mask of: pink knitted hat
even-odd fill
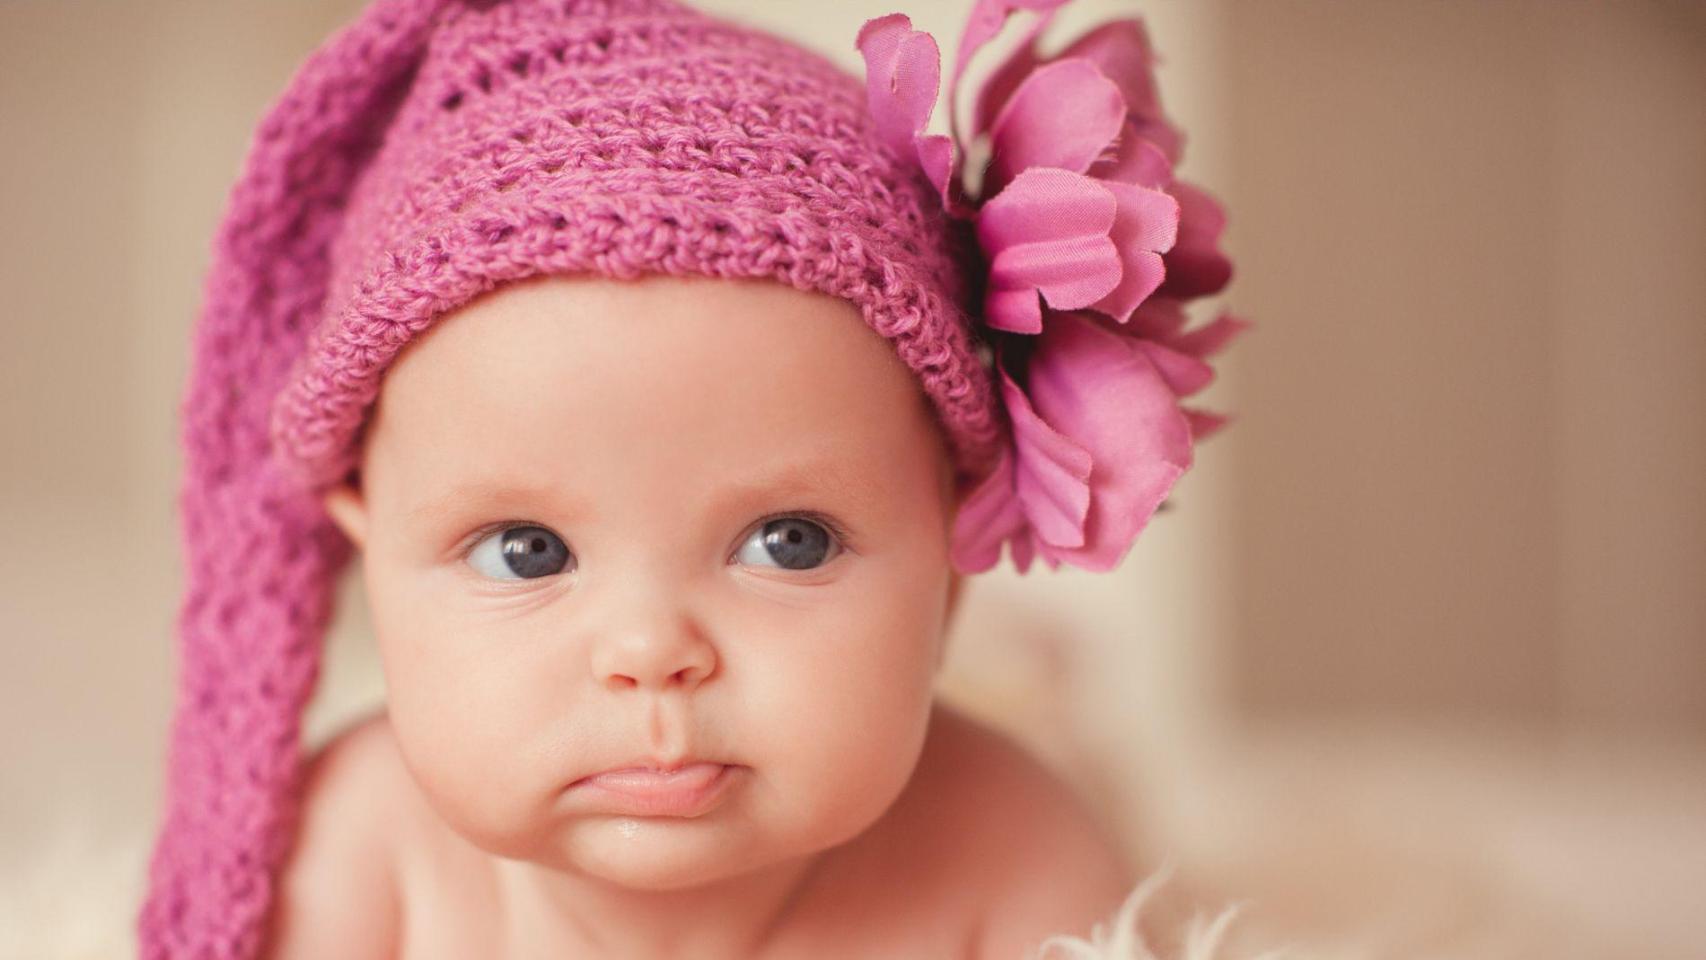
[[[989,568],[1006,542],[1022,571],[1033,556],[1103,570],[1117,562],[1190,458],[1190,444],[1224,419],[1176,404],[1210,379],[1204,357],[1244,324],[1228,316],[1185,334],[1181,301],[1220,289],[1230,270],[1214,246],[1224,220],[1212,199],[1172,179],[1180,138],[1158,113],[1142,31],[1084,38],[1058,62],[1037,59],[1031,36],[978,97],[978,133],[990,128],[998,152],[977,198],[961,180],[959,139],[922,134],[939,89],[936,44],[899,15],[871,21],[856,40],[868,66],[864,83],[804,48],[666,0],[377,0],[308,59],[261,122],[217,236],[181,411],[185,462],[180,501],[188,579],[177,625],[180,667],[164,813],[138,924],[144,958],[253,958],[300,815],[302,713],[315,686],[334,587],[352,548],[321,507],[319,492],[355,467],[367,414],[393,357],[440,316],[503,282],[540,274],[589,273],[625,278],[653,273],[770,279],[849,300],[915,373],[939,420],[967,502],[955,531],[954,562],[964,572]],[[1048,13],[1065,0],[977,0],[955,72],[1020,7]]]

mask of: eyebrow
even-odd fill
[[[820,492],[839,500],[859,501],[858,486],[843,465],[852,462],[846,457],[819,456],[789,461],[781,466],[731,484],[720,492],[711,504],[711,510],[719,512],[739,502],[764,494],[791,496],[812,492]]]
[[[536,484],[506,480],[477,479],[456,484],[443,494],[423,502],[408,510],[406,514],[411,521],[424,521],[434,514],[440,514],[452,510],[461,502],[487,503],[512,501],[517,502],[537,502],[548,499],[567,500],[569,507],[574,510],[581,509],[585,503],[568,496],[562,488],[546,484]]]
[[[740,502],[766,494],[789,496],[818,492],[844,501],[860,501],[859,486],[843,466],[850,461],[846,457],[820,456],[788,461],[778,468],[733,482],[720,491],[709,507],[714,512],[723,511]],[[476,479],[458,483],[443,494],[410,508],[406,514],[412,521],[423,521],[433,514],[447,512],[463,501],[475,503],[516,502],[534,503],[553,500],[570,513],[584,512],[587,502],[566,492],[561,486],[499,479]]]

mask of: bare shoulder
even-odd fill
[[[1065,782],[1010,736],[948,705],[939,705],[927,751],[930,769],[924,775],[938,781],[934,789],[944,813],[960,824],[958,856],[978,868],[974,874],[980,901],[975,957],[993,960],[1015,960],[1030,956],[1049,935],[1064,934],[1087,937],[1093,924],[1109,920],[1136,880],[1116,835]]]
[[[312,755],[307,764],[298,826],[279,882],[262,956],[270,960],[329,957],[388,958],[394,953],[399,914],[395,865],[398,835],[399,776],[405,776],[385,714],[381,712],[346,727]]]

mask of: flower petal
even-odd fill
[[[1112,154],[1101,159],[1086,172],[1097,179],[1137,185],[1154,189],[1165,189],[1174,181],[1172,164],[1159,146],[1143,137],[1138,126],[1127,117],[1115,142]]]
[[[1180,216],[1177,242],[1166,256],[1166,278],[1161,288],[1166,295],[1183,299],[1210,295],[1224,289],[1232,274],[1232,264],[1217,247],[1226,224],[1225,211],[1213,196],[1189,183],[1176,179],[1165,189],[1179,202]]]
[[[977,0],[959,40],[955,67],[950,85],[950,128],[956,141],[962,142],[957,121],[958,90],[965,70],[971,59],[981,48],[998,35],[1013,12],[1022,9],[1034,11],[1047,18],[1068,0]]]
[[[1182,156],[1183,135],[1168,122],[1162,109],[1153,70],[1157,60],[1141,18],[1126,18],[1105,23],[1076,39],[1060,54],[1058,58],[1079,57],[1096,64],[1103,74],[1118,86],[1136,127],[1144,137],[1157,145],[1167,156],[1171,165],[1177,166]]]
[[[1084,545],[1084,527],[1091,494],[1089,481],[1092,465],[1090,453],[1068,436],[1062,434],[1038,417],[1025,393],[1013,382],[1003,364],[999,365],[1004,403],[1010,419],[1015,450],[1014,489],[1030,528],[1047,545],[1073,548]]]
[[[902,13],[866,21],[855,42],[866,63],[867,102],[874,126],[883,142],[902,155],[913,154],[940,197],[947,212],[968,219],[971,212],[960,195],[958,162],[951,137],[924,134],[940,92],[940,54],[935,40],[928,32],[913,30],[910,19]]]
[[[1092,303],[1120,278],[1118,256],[1113,243],[1107,236],[1077,236],[1050,242],[1018,245],[1001,251],[991,262],[989,288],[986,297],[985,323],[997,329],[1033,334],[1041,331],[1042,318],[1038,294],[1056,309],[1080,309]]]
[[[1105,328],[1091,317],[1073,314],[1051,315],[1029,359],[1026,392],[1035,413],[1052,428],[1087,449],[1094,463],[1090,476],[1091,501],[1086,518],[1083,547],[1061,547],[1042,541],[1036,547],[1045,560],[1070,563],[1088,570],[1103,571],[1116,567],[1179,477],[1192,463],[1191,428],[1166,381],[1134,339]]]
[[[1043,62],[1037,55],[1036,42],[1053,18],[1055,11],[1050,9],[1037,17],[1025,36],[1004,61],[987,76],[974,98],[973,123],[972,136],[981,135],[989,129],[995,117],[1028,74]]]
[[[1011,541],[1015,567],[1024,574],[1039,548],[1082,546],[1090,496],[1091,456],[1082,446],[1038,417],[1025,394],[1008,374],[1004,355],[997,363],[1004,406],[1009,416],[1011,445],[1003,448],[994,470],[962,501],[955,520],[949,557],[961,572],[981,572],[998,563],[1002,542]]]
[[[1126,109],[1118,87],[1087,60],[1061,60],[1034,71],[1023,80],[992,123],[991,136],[991,159],[981,194],[993,197],[1020,172],[1032,166],[1053,167],[1084,174],[1114,141],[1126,123]]]
[[[1200,441],[1217,431],[1232,420],[1230,416],[1201,409],[1182,406],[1181,411],[1189,423],[1193,443]]]
[[[1126,334],[1168,342],[1185,326],[1189,319],[1180,300],[1167,297],[1158,293],[1146,299],[1133,313],[1126,323],[1125,330]]]
[[[1119,202],[1110,186],[1068,171],[1035,167],[1020,174],[1003,192],[983,206],[975,221],[978,240],[989,259],[989,284],[984,321],[994,328],[1032,334],[1042,329],[1038,293],[1055,309],[1077,309],[1095,303],[1119,287],[1122,274],[1120,254],[1108,233],[1115,228]]]
[[[1174,349],[1200,358],[1213,355],[1221,351],[1232,338],[1253,326],[1251,322],[1224,312],[1210,323],[1197,329],[1179,335],[1168,341],[1168,345]]]
[[[868,106],[879,135],[898,153],[913,149],[913,138],[925,128],[939,95],[940,55],[933,37],[928,33],[912,29],[910,18],[902,13],[867,21],[858,34],[856,45],[865,61]]]
[[[1213,367],[1200,359],[1150,340],[1132,338],[1132,343],[1145,354],[1175,396],[1188,396],[1200,391],[1213,381],[1215,374]]]
[[[950,548],[950,558],[955,569],[962,573],[978,573],[989,569],[999,562],[1002,543],[1024,533],[1026,520],[1014,488],[1013,456],[1009,447],[1004,447],[994,469],[961,501],[955,517]],[[1019,568],[1021,574],[1028,568],[1029,556]],[[1017,548],[1015,544],[1015,561],[1018,566]]]
[[[919,136],[915,142],[920,165],[942,201],[944,210],[957,218],[968,220],[975,216],[975,210],[963,199],[958,169],[959,161],[951,139],[943,135]]]
[[[1027,526],[1011,542],[1011,550],[1016,568],[1022,573],[1026,572],[1033,559],[1038,553],[1034,536]],[[1051,569],[1058,567],[1058,563],[1044,557]]]
[[[1116,218],[1110,233],[1121,259],[1121,275],[1118,285],[1090,307],[1124,324],[1138,306],[1161,286],[1167,273],[1163,256],[1176,242],[1180,213],[1178,201],[1167,193],[1130,184],[1108,182],[1103,185],[1113,193],[1117,202]]]

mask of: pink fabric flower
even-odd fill
[[[1215,376],[1206,359],[1250,324],[1229,314],[1187,333],[1184,301],[1224,289],[1232,266],[1218,248],[1226,214],[1211,195],[1173,176],[1185,139],[1162,112],[1152,70],[1155,58],[1140,20],[1115,20],[1088,31],[1055,57],[1039,57],[1036,40],[1065,0],[978,0],[962,33],[948,94],[950,136],[925,134],[940,90],[941,68],[937,43],[900,13],[867,22],[856,43],[867,64],[867,93],[877,132],[900,156],[914,157],[952,217],[971,221],[984,261],[983,335],[995,346],[996,368],[1011,435],[995,467],[966,497],[955,524],[952,557],[957,569],[973,573],[994,566],[1007,543],[1021,573],[1039,556],[1051,569],[1064,562],[1100,572],[1118,564],[1193,457],[1193,443],[1227,423],[1226,416],[1180,404]],[[975,97],[972,135],[988,137],[990,159],[971,190],[964,179],[965,148],[954,109],[966,65],[1020,9],[1039,15],[1020,45],[994,70]]]
[[[1210,323],[1189,331],[1182,330],[1188,319],[1180,299],[1158,295],[1149,299],[1134,314],[1128,326],[1129,331],[1171,351],[1202,361],[1222,350],[1232,338],[1253,325],[1248,321],[1223,311]],[[1182,405],[1181,410],[1191,425],[1193,442],[1203,439],[1231,420],[1225,415]]]
[[[1156,60],[1143,23],[1135,18],[1108,22],[1085,33],[1053,58],[1039,59],[1036,49],[1038,36],[1050,21],[1058,4],[1050,7],[1037,21],[1018,48],[998,67],[976,96],[974,130],[980,134],[988,131],[998,141],[1003,118],[1028,85],[1064,64],[1093,67],[1100,78],[1118,92],[1124,111],[1119,132],[1104,154],[1087,172],[1099,180],[1142,185],[1167,192],[1180,204],[1176,240],[1163,255],[1166,277],[1164,289],[1151,291],[1187,298],[1210,295],[1224,288],[1231,276],[1231,263],[1217,248],[1227,219],[1214,197],[1171,174],[1182,158],[1184,136],[1163,113],[1151,66]],[[1130,314],[1098,308],[1119,320]],[[1006,170],[992,166],[998,184]]]
[[[937,43],[930,34],[912,29],[910,19],[901,13],[867,21],[855,41],[867,64],[867,98],[879,136],[898,152],[916,154],[920,167],[941,196],[945,207],[959,217],[968,213],[959,194],[959,162],[951,137],[923,134],[939,95],[940,59]]]
[[[1052,315],[1029,362],[1027,387],[1022,391],[1002,365],[1000,384],[1013,429],[1013,445],[1004,452],[995,470],[965,499],[955,523],[951,560],[962,570],[984,570],[998,562],[1001,543],[1011,541],[1014,561],[1021,573],[1027,572],[1034,554],[1054,569],[1063,561],[1097,572],[1116,566],[1174,483],[1192,463],[1191,427],[1177,405],[1175,394],[1195,392],[1213,378],[1207,364],[1151,342],[1117,333],[1083,313]]]

